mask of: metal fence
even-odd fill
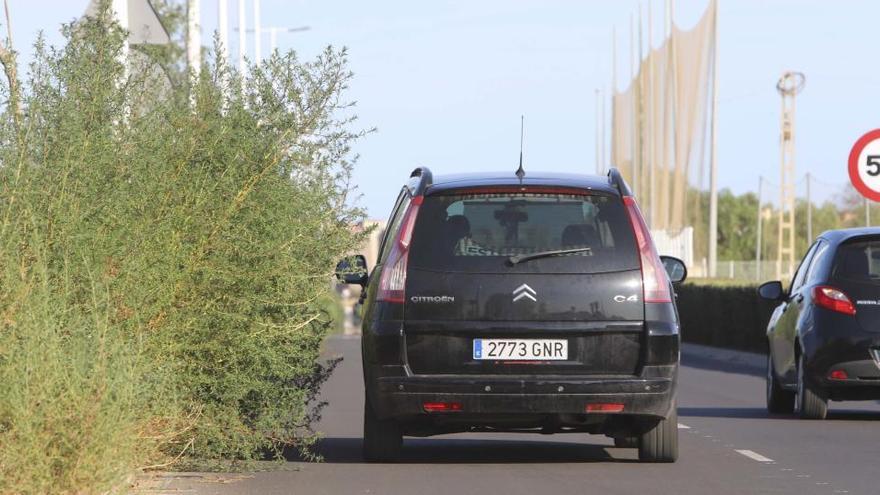
[[[683,260],[688,267],[694,264],[693,250],[694,240],[693,242],[694,232],[693,227],[686,227],[678,231],[659,229],[652,230],[651,234],[659,254],[673,256]]]

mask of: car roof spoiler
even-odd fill
[[[426,191],[433,183],[433,176],[431,170],[427,167],[418,167],[411,172],[408,187],[412,196],[424,195]],[[632,191],[617,168],[610,168],[607,174],[609,184],[617,190],[621,196],[633,196]]]
[[[617,168],[610,168],[607,174],[608,180],[610,185],[616,189],[622,197],[629,196],[633,196],[632,192],[629,186],[623,178],[620,172]]]
[[[418,167],[411,172],[408,186],[412,196],[417,196],[424,195],[425,191],[433,184],[433,178],[432,173],[428,167]]]

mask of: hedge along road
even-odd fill
[[[880,406],[874,402],[832,403],[828,420],[820,422],[768,415],[764,407],[764,365],[762,356],[684,344],[679,394],[680,460],[675,464],[662,465],[638,464],[635,449],[618,449],[604,436],[577,434],[540,435],[532,434],[455,434],[424,439],[406,438],[403,461],[396,464],[365,464],[360,459],[363,394],[358,337],[332,337],[328,343],[328,353],[343,355],[346,359],[325,387],[324,398],[330,402],[320,426],[325,436],[320,449],[326,462],[318,464],[292,460],[277,470],[244,475],[168,474],[164,483],[169,493],[226,494],[448,494],[452,493],[559,494],[609,493],[614,494],[744,494],[767,493],[817,494],[872,494],[878,492],[875,470],[880,443]]]

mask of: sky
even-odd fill
[[[629,77],[629,22],[641,6],[646,15],[649,2],[654,13],[654,46],[661,44],[663,0],[437,0],[433,1],[335,0],[261,0],[262,26],[311,27],[309,31],[278,34],[278,49],[298,51],[302,57],[313,57],[327,45],[348,47],[353,78],[348,98],[357,102],[359,125],[379,129],[355,145],[360,158],[353,176],[370,217],[386,218],[398,191],[414,167],[427,165],[436,174],[475,171],[515,170],[518,161],[520,115],[525,115],[525,169],[530,170],[593,173],[595,169],[595,89],[610,95],[612,27],[618,32],[618,85],[623,89]],[[805,173],[813,175],[813,200],[829,199],[847,184],[846,160],[852,145],[862,134],[878,126],[880,75],[873,73],[877,58],[876,19],[880,18],[880,3],[875,0],[719,0],[718,184],[738,194],[757,190],[758,176],[766,177],[765,200],[778,197],[780,99],[774,84],[785,69],[806,73],[806,86],[797,101],[797,157],[798,195],[805,194]],[[62,43],[59,27],[84,13],[87,0],[9,0],[15,43],[24,63],[31,55],[29,45],[42,30],[50,43]],[[709,0],[675,0],[673,21],[684,30],[697,23]],[[217,25],[217,0],[202,0],[203,39],[208,43]],[[237,26],[237,1],[229,0],[231,30]],[[234,58],[239,50],[234,32],[229,47]],[[252,23],[251,0],[247,0],[247,22]],[[268,51],[269,39],[265,34],[262,50]]]

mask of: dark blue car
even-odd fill
[[[772,413],[797,413],[801,418],[824,419],[827,413],[828,401],[880,399],[880,228],[859,228],[829,231],[820,235],[810,247],[795,274],[787,292],[780,281],[762,284],[757,291],[764,298],[779,302],[771,317],[767,331],[769,346],[767,374],[767,408]]]

